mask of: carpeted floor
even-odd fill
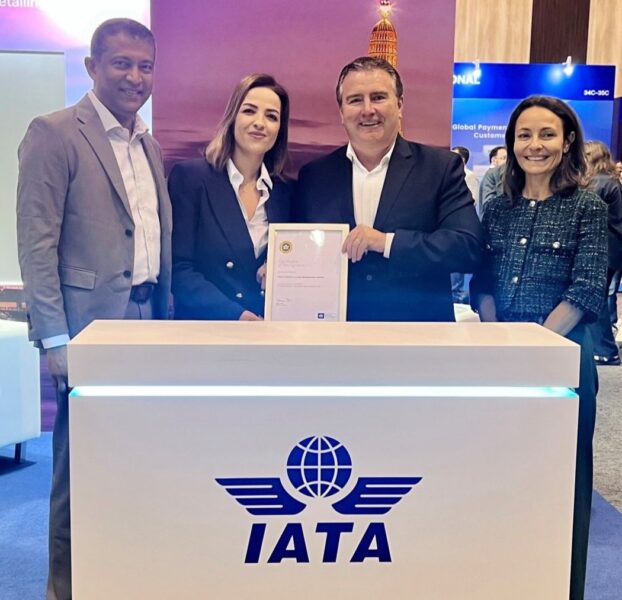
[[[597,400],[597,420],[594,441],[594,487],[603,497],[620,511],[622,511],[622,366],[598,367],[600,388]],[[622,591],[618,597],[622,598]],[[622,564],[619,567],[622,572]]]
[[[51,475],[51,434],[45,432],[40,439],[29,441],[26,446],[26,462],[16,466],[12,459],[13,447],[0,448],[0,600],[43,600],[45,596],[47,569],[47,538],[48,500]]]

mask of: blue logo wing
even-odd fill
[[[422,477],[359,477],[354,489],[345,497],[332,505],[337,512],[344,515],[378,515],[385,514],[407,494],[411,491],[414,486],[421,481]]]
[[[216,478],[217,483],[224,487],[229,494],[251,514],[256,516],[269,515],[293,515],[298,514],[306,508],[305,504],[292,497],[284,488],[279,478]]]

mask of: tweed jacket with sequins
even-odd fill
[[[485,232],[485,256],[481,271],[474,277],[471,287],[473,299],[477,294],[486,293],[494,295],[498,320],[503,321],[533,321],[542,323],[553,309],[564,299],[582,310],[586,322],[595,320],[604,300],[607,264],[607,206],[598,196],[591,192],[579,189],[569,196],[555,195],[543,201],[536,201],[521,197],[512,204],[506,196],[499,196],[489,202],[482,221]]]

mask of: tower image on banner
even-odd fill
[[[392,11],[391,0],[380,0],[380,4],[378,11],[382,19],[376,23],[372,30],[368,50],[368,55],[372,57],[382,58],[389,62],[393,67],[397,68],[397,36],[395,28],[389,18]]]

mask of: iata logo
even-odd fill
[[[335,496],[332,509],[340,515],[359,517],[385,515],[421,481],[422,477],[358,477],[352,489],[343,495],[353,471],[351,456],[343,444],[334,438],[313,436],[303,439],[291,451],[287,459],[286,468],[288,479],[300,498],[293,497],[285,488],[279,477],[243,478],[217,478],[216,481],[254,517],[286,516],[299,515],[307,506],[308,498],[327,499]],[[285,558],[301,563],[310,562],[302,523],[290,522],[285,525],[267,559],[266,563],[281,563]],[[358,564],[370,558],[384,563],[392,560],[386,528],[384,522],[370,522],[361,536],[349,561]],[[325,536],[322,563],[337,563],[341,535],[353,534],[355,523],[339,521],[317,522],[314,533]],[[252,564],[260,562],[268,523],[254,522],[251,527],[244,563]]]

